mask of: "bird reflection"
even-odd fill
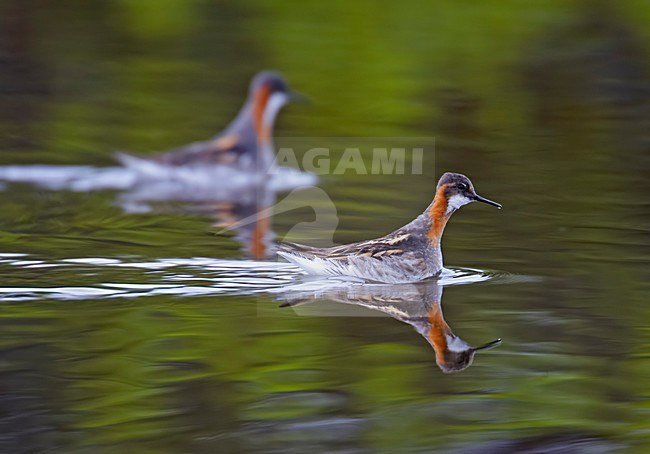
[[[186,178],[176,175],[172,178],[142,178],[141,174],[129,168],[115,167],[34,165],[16,166],[0,166],[0,182],[10,182],[31,183],[38,187],[53,190],[68,190],[76,192],[86,192],[116,190],[115,203],[126,213],[144,213],[157,212],[188,213],[206,215],[215,220],[217,227],[232,230],[235,234],[235,239],[242,243],[252,257],[261,258],[271,253],[270,246],[274,237],[270,229],[270,208],[275,204],[278,194],[312,187],[319,181],[315,175],[292,168],[279,166],[263,181],[252,181],[242,173],[241,179],[219,173],[226,170],[211,167],[203,172],[194,172]],[[229,178],[228,182],[223,184],[214,181],[224,182]],[[180,168],[176,174],[184,171]]]
[[[243,245],[249,255],[255,258],[263,258],[270,254],[275,236],[271,228],[271,207],[275,201],[275,193],[267,193],[266,196],[256,202],[246,203],[229,203],[211,204],[208,208],[211,214],[217,221],[213,226],[221,229],[233,231],[238,242]]]
[[[441,303],[443,287],[435,280],[427,281],[414,284],[387,285],[381,284],[368,284],[339,280],[318,280],[284,288],[278,298],[285,301],[281,307],[294,307],[298,311],[305,304],[324,300],[364,307],[384,313],[402,322],[412,325],[419,334],[423,336],[434,349],[437,365],[445,373],[459,372],[469,367],[472,363],[477,352],[497,347],[501,344],[501,338],[474,348],[455,334],[444,318]]]

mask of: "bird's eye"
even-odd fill
[[[467,190],[468,188],[467,184],[460,182],[462,183],[458,183],[458,185],[457,185],[460,190],[463,191]]]

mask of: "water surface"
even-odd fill
[[[649,8],[642,2],[601,3],[553,1],[542,4],[486,2],[468,8],[457,2],[372,6],[344,1],[319,5],[153,1],[68,4],[36,1],[3,1],[0,49],[0,166],[49,165],[63,172],[57,184],[44,184],[51,174],[0,182],[0,451],[7,452],[549,452],[644,452],[648,445],[650,202],[648,35]],[[280,117],[277,134],[283,137],[435,137],[436,151],[426,156],[423,175],[321,175],[317,191],[284,192],[283,187],[245,202],[212,204],[186,198],[184,190],[135,187],[115,177],[113,151],[126,149],[145,153],[208,138],[229,121],[240,106],[251,74],[266,68],[279,68],[294,86],[315,100],[312,106],[288,106]],[[333,289],[304,277],[293,267],[267,256],[273,243],[301,225],[300,240],[316,245],[325,239],[340,243],[380,236],[410,221],[429,204],[437,177],[447,169],[470,175],[479,193],[504,205],[501,212],[475,203],[460,210],[447,227],[443,244],[449,274],[438,302],[453,334],[474,347],[502,337],[499,348],[477,354],[471,366],[457,373],[443,374],[423,324],[436,304],[416,306],[410,290],[366,289],[349,283]],[[291,203],[276,212],[270,225],[253,223],[250,229],[222,230],[286,198]],[[337,227],[317,222],[313,207],[331,207]],[[84,178],[104,174],[106,187],[73,186]],[[417,302],[436,295],[416,287]]]

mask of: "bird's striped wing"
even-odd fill
[[[128,153],[117,153],[117,159],[125,165],[129,166],[135,161],[144,160],[159,164],[170,166],[181,166],[199,164],[232,164],[236,163],[241,155],[245,152],[246,148],[242,143],[238,135],[234,134],[230,134],[206,141],[197,142],[160,154],[152,156],[133,155]]]
[[[412,250],[411,246],[413,242],[412,234],[395,232],[396,233],[381,238],[326,248],[319,248],[287,242],[280,243],[277,251],[289,254],[299,255],[305,257],[314,257],[332,260],[345,260],[355,257],[371,257],[379,260],[386,257],[397,257],[402,256]]]

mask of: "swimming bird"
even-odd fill
[[[291,101],[301,99],[302,95],[290,90],[284,78],[277,72],[265,71],[256,75],[251,82],[247,100],[234,120],[220,133],[210,140],[192,143],[151,157],[139,156],[119,152],[116,156],[119,161],[128,167],[148,173],[154,173],[159,166],[176,167],[220,165],[235,167],[239,170],[266,171],[271,167],[275,157],[272,140],[272,134],[275,120],[282,107]]]
[[[279,243],[277,254],[300,267],[309,274],[336,276],[340,275],[351,276],[368,280],[389,283],[408,283],[438,276],[443,269],[443,259],[440,243],[445,226],[454,212],[466,204],[477,201],[501,208],[500,204],[480,196],[476,192],[472,183],[465,175],[447,172],[440,179],[437,185],[434,199],[424,212],[410,223],[383,237],[354,243],[326,248],[319,248],[291,243]]]

